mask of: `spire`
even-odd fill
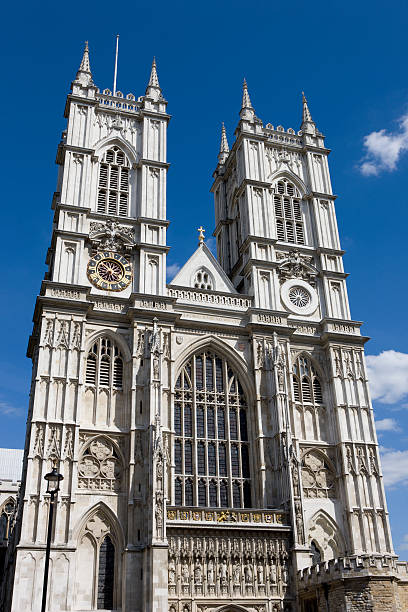
[[[244,77],[243,86],[243,91],[242,104],[240,114],[241,119],[253,120],[255,116],[254,110],[249,96],[247,83]]]
[[[243,86],[243,92],[242,105],[242,109],[246,108],[253,109],[253,107],[249,96],[247,83],[245,78],[244,77]]]
[[[155,60],[155,56],[153,59],[150,77],[146,90],[146,96],[156,101],[162,99],[162,95],[161,90],[159,83],[157,71],[156,58]]]
[[[302,102],[303,108],[302,119],[301,130],[305,133],[315,134],[316,130],[316,126],[312,118],[304,92],[302,92]]]
[[[153,59],[150,77],[148,85],[148,87],[156,87],[160,89],[159,81],[158,79],[156,61],[155,56]]]
[[[218,157],[219,163],[221,164],[225,163],[226,160],[230,151],[227,138],[225,126],[223,121],[222,126],[222,133],[221,138],[220,149]]]
[[[76,76],[76,80],[80,82],[84,86],[88,86],[93,84],[89,58],[89,54],[88,41],[85,41],[85,46],[80,66]]]

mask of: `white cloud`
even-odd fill
[[[11,416],[21,415],[21,410],[12,405],[5,401],[0,401],[0,415]]]
[[[360,164],[360,170],[363,175],[368,176],[377,175],[382,171],[392,171],[396,169],[400,157],[402,153],[408,150],[408,113],[400,119],[398,131],[392,132],[388,132],[384,129],[372,132],[364,137],[364,146],[366,150],[365,156]]]
[[[402,430],[401,429],[395,420],[396,419],[390,418],[383,418],[385,419],[377,420],[375,422],[377,432],[386,431],[390,431],[399,432]]]
[[[215,237],[211,237],[207,239],[206,239],[205,243],[215,257],[216,257],[216,241]]]
[[[377,355],[368,355],[366,360],[372,398],[386,404],[393,404],[400,401],[408,396],[408,354],[399,352],[392,350],[386,350]]]
[[[172,264],[167,266],[167,270],[166,271],[168,280],[169,279],[173,279],[174,277],[180,269],[180,265],[178,263],[174,263]]]
[[[403,537],[402,543],[398,546],[399,550],[408,550],[408,534],[405,534]]]
[[[408,486],[408,450],[399,451],[397,450],[384,448],[380,447],[382,468],[383,472],[385,485],[389,487],[393,487],[396,485]]]

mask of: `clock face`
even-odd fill
[[[110,251],[103,251],[98,253],[90,259],[87,269],[87,274],[90,281],[94,286],[102,290],[117,291],[122,291],[129,285],[132,279],[132,270],[131,265],[127,259],[116,252]]]

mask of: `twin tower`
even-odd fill
[[[197,249],[170,283],[166,285],[166,175],[167,104],[159,84],[155,61],[144,96],[99,90],[93,82],[87,47],[66,103],[67,126],[57,150],[58,180],[52,203],[54,221],[45,277],[37,300],[28,351],[33,367],[21,496],[9,549],[2,594],[4,611],[38,611],[42,586],[47,521],[50,508],[44,477],[54,464],[64,477],[56,503],[47,609],[51,612],[98,610],[132,612],[315,612],[323,610],[403,610],[408,598],[408,571],[393,552],[375,429],[367,382],[360,323],[351,320],[328,163],[329,152],[303,98],[303,120],[299,131],[261,123],[251,103],[246,83],[234,142],[230,150],[224,127],[214,178],[216,260],[201,237]]]

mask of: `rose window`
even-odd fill
[[[311,300],[310,295],[307,290],[299,286],[295,286],[290,289],[289,294],[289,299],[296,307],[301,308],[308,306]]]

